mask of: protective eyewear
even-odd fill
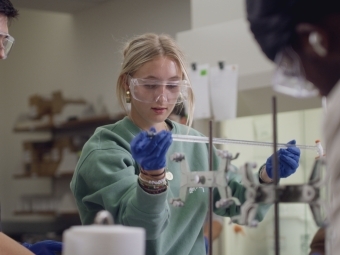
[[[281,93],[291,96],[299,98],[307,98],[317,96],[319,93],[315,86],[305,78],[305,73],[299,57],[291,47],[287,47],[277,54],[275,61],[277,67],[274,73],[273,80],[273,89]]]
[[[174,104],[181,103],[187,100],[188,97],[191,92],[191,88],[188,81],[184,80],[170,81],[162,81],[155,79],[149,79],[133,78],[128,75],[128,79],[130,91],[133,98],[139,101],[147,103],[153,103],[162,100],[169,104]]]
[[[8,34],[6,33],[1,33],[0,31],[0,42],[1,42],[0,46],[0,50],[4,50],[5,55],[4,59],[7,58],[8,55],[14,43],[14,38]]]

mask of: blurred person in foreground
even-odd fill
[[[23,243],[22,245],[17,242],[6,235],[0,231],[0,255],[30,255],[34,254],[39,255],[53,255],[57,252],[61,252],[62,243],[49,240],[42,241],[34,244]],[[0,59],[6,59],[14,43],[14,38],[9,34],[9,30],[8,25],[10,21],[18,16],[18,11],[13,7],[12,3],[8,0],[0,0]]]
[[[305,98],[319,95],[323,97],[323,103],[325,110],[325,114],[323,122],[323,133],[325,141],[327,168],[330,174],[330,188],[331,208],[328,217],[330,231],[326,233],[333,233],[329,236],[331,243],[330,254],[334,255],[340,253],[340,197],[336,194],[340,194],[340,159],[338,150],[340,145],[340,80],[340,1],[335,0],[246,0],[247,18],[250,24],[250,29],[265,55],[277,65],[273,78],[273,86],[275,90],[298,98]],[[320,250],[320,245],[315,246],[313,242],[320,242],[320,238],[324,238],[325,231],[320,229],[311,243],[311,254],[324,254],[325,249]],[[313,247],[319,247],[315,251]]]

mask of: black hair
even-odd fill
[[[292,9],[293,22],[296,24],[303,22],[313,23],[317,23],[319,22],[328,15],[340,13],[340,1],[336,0],[295,0]]]
[[[295,28],[297,24],[304,22],[316,24],[329,15],[334,14],[340,14],[340,0],[246,0],[247,13],[247,17],[250,24],[250,28],[253,33],[256,40],[259,44],[263,51],[269,59],[274,60],[277,53],[281,51],[286,46],[293,42],[295,35]]]
[[[172,114],[174,114],[182,118],[185,117],[187,117],[186,112],[185,114],[185,109],[184,104],[176,104],[172,112]]]
[[[0,13],[5,15],[8,19],[16,18],[19,15],[18,10],[13,7],[12,3],[8,0],[0,0]]]

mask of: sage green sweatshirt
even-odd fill
[[[174,207],[168,203],[170,199],[179,197],[180,185],[180,164],[170,160],[170,156],[176,152],[185,154],[186,160],[191,171],[207,171],[209,167],[209,155],[208,144],[173,141],[167,153],[167,170],[173,174],[173,179],[169,181],[168,191],[155,195],[147,193],[141,189],[137,181],[140,168],[131,155],[130,146],[131,141],[141,130],[126,116],[124,119],[113,124],[97,128],[93,135],[84,146],[71,183],[71,188],[76,200],[82,224],[92,224],[97,212],[104,209],[109,211],[114,217],[115,224],[121,224],[126,226],[143,227],[146,232],[146,255],[205,255],[205,247],[202,228],[208,208],[208,189],[199,188],[189,193],[183,207]],[[176,134],[202,136],[202,134],[192,128],[188,130],[187,126],[166,120],[172,128],[171,133]],[[238,198],[242,204],[245,200],[245,188],[238,182],[232,180],[228,183],[232,190],[233,196]],[[240,208],[233,205],[227,209],[220,209],[215,213],[225,216],[233,216],[240,213]],[[214,153],[214,169],[218,169],[218,158]],[[214,196],[216,200],[220,198],[217,189]]]

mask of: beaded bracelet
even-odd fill
[[[143,190],[149,193],[157,192],[166,190],[167,186],[165,185],[156,189],[152,187],[145,186],[139,182],[140,185]]]
[[[159,185],[157,186],[164,185],[162,186],[166,185],[166,178],[164,178],[157,180],[147,180],[143,179],[139,174],[139,177],[138,177],[140,181],[144,184],[155,185]]]
[[[140,177],[139,179],[138,179],[141,186],[146,189],[151,190],[155,190],[164,189],[164,188],[167,184],[167,182],[165,181],[161,182],[157,184],[154,184],[143,181]]]
[[[146,189],[157,190],[164,189],[164,187],[168,185],[166,178],[165,178],[158,180],[145,180],[139,173],[138,180],[140,184],[140,185]]]
[[[265,182],[262,178],[262,173],[265,169],[265,164],[261,166],[259,172],[259,179],[260,183],[267,184],[269,184],[273,182],[273,180],[272,180],[269,182]]]

